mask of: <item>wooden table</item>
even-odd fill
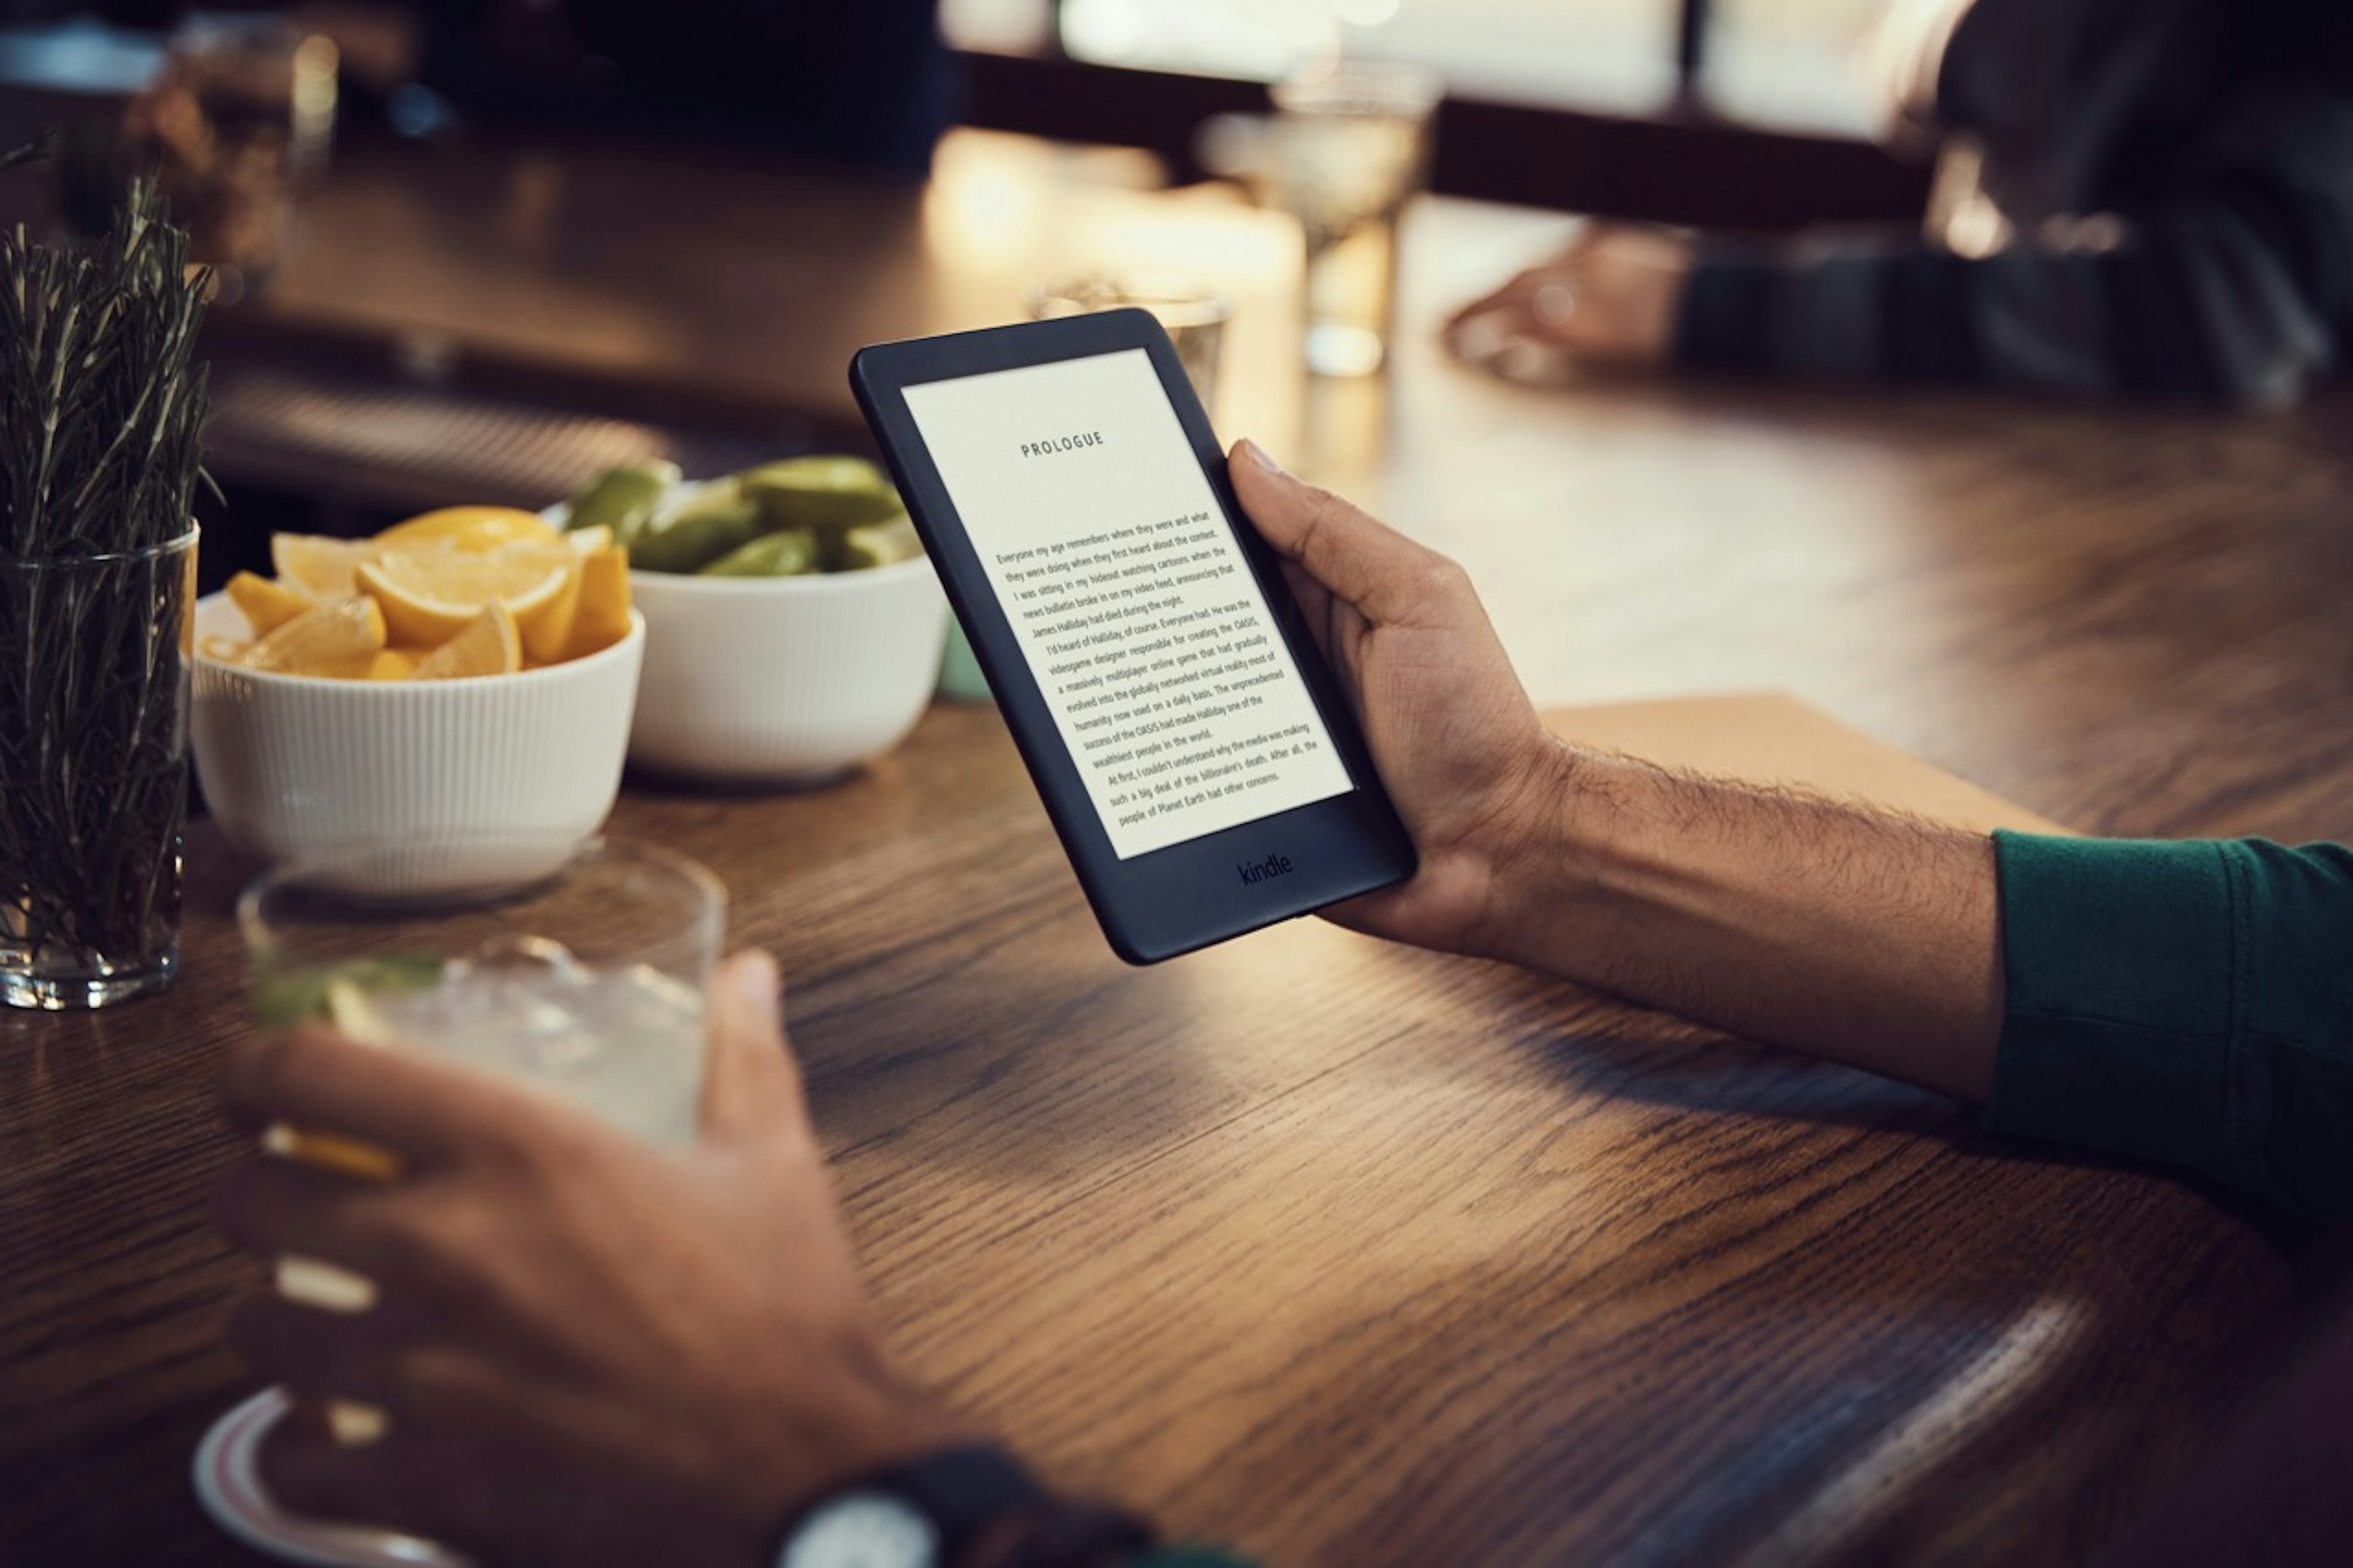
[[[1392,949],[1307,921],[1146,973],[1122,969],[1102,945],[993,714],[941,708],[902,751],[836,790],[772,799],[628,793],[615,826],[700,853],[730,879],[735,936],[783,952],[818,1120],[896,1341],[918,1371],[1072,1482],[1288,1563],[2084,1562],[2187,1470],[2334,1311],[2339,1248],[2168,1179],[1996,1144],[1936,1098],[1764,1051],[1500,968]],[[2353,549],[2342,405],[2277,417],[1728,384],[1516,388],[1439,360],[1425,334],[1440,305],[1556,234],[1559,220],[1448,204],[1416,217],[1408,332],[1391,384],[1266,405],[1287,449],[1470,564],[1533,689],[1547,702],[1776,685],[2050,816],[2091,831],[2353,837]],[[169,998],[93,1017],[0,1019],[0,1563],[239,1562],[194,1510],[184,1468],[203,1426],[248,1385],[216,1339],[222,1303],[257,1274],[211,1231],[204,1194],[236,1149],[209,1103],[213,1065],[239,1013],[227,902],[245,871],[204,827],[191,838],[186,975]]]

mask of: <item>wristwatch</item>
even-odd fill
[[[808,1507],[787,1527],[775,1559],[776,1568],[943,1568],[990,1524],[1044,1496],[1043,1489],[1010,1456],[987,1445],[966,1445],[934,1452],[866,1479]]]

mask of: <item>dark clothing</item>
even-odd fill
[[[2180,394],[2258,405],[2293,400],[2309,378],[2342,363],[2353,341],[2353,15],[2311,0],[1979,0],[1957,22],[1936,70],[1934,116],[1952,152],[1968,152],[1986,218],[2000,215],[2010,238],[1990,254],[1963,255],[1926,241],[1791,247],[1718,247],[1704,252],[1684,300],[1676,353],[1686,363],[2036,385],[2073,391]]]
[[[921,174],[928,169],[933,147],[952,119],[953,77],[949,56],[936,31],[936,0],[567,0],[544,7],[509,0],[427,0],[424,79],[471,118],[487,122],[738,143]]]
[[[2009,1004],[1986,1122],[1991,1129],[2150,1159],[2203,1173],[2312,1219],[2353,1215],[2353,851],[2333,844],[2291,849],[2265,840],[2153,842],[2059,838],[2000,832],[1996,837]]]

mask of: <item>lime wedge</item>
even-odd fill
[[[923,546],[911,521],[902,514],[888,521],[851,528],[843,533],[836,570],[860,570],[892,564],[923,555]]]
[[[820,571],[818,536],[808,529],[789,529],[765,534],[701,568],[700,574],[717,576],[767,577],[808,574]]]
[[[330,989],[340,983],[362,998],[370,992],[426,990],[440,983],[445,962],[439,955],[428,953],[397,953],[257,977],[251,985],[250,1005],[255,1021],[265,1028],[279,1028],[310,1021],[344,1026],[335,1012]]]

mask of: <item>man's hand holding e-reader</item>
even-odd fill
[[[854,363],[851,378],[1100,921],[1124,958],[1153,961],[1404,879],[1415,862],[1353,721],[1265,543],[1240,518],[1220,451],[1158,324],[1142,311],[1120,311],[870,348]]]

